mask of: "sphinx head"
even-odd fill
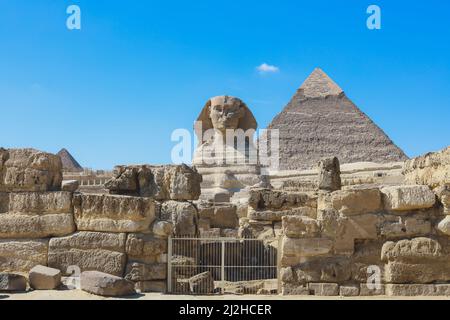
[[[226,130],[230,130],[242,129],[245,131],[251,129],[256,130],[257,124],[255,119],[252,113],[243,101],[238,98],[227,96],[218,96],[210,99],[204,107],[197,120],[197,121],[202,123],[201,132],[196,132],[197,136],[199,136],[209,129],[214,129],[219,131],[223,134],[225,134]]]

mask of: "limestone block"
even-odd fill
[[[152,227],[152,230],[155,235],[159,237],[166,238],[168,238],[173,232],[173,225],[171,222],[163,221],[155,221]]]
[[[348,297],[353,296],[359,296],[359,294],[360,290],[359,285],[354,285],[352,286],[340,286],[340,288],[339,295],[342,296]]]
[[[53,290],[57,288],[61,285],[61,271],[57,269],[51,268],[45,266],[39,265],[34,267],[30,270],[29,277],[30,285],[33,289],[40,290]]]
[[[321,212],[320,219],[320,223],[323,236],[326,236],[335,240],[334,249],[335,254],[351,255],[354,251],[355,240],[372,239],[377,239],[377,223],[378,219],[377,215],[371,214],[367,214],[351,216],[343,216],[332,210],[326,210]]]
[[[21,292],[26,291],[27,285],[27,281],[25,277],[21,275],[9,273],[0,273],[0,292],[4,291],[9,292]]]
[[[284,295],[310,295],[310,292],[308,286],[299,285],[288,283],[283,283],[282,286],[282,290],[281,294]]]
[[[63,236],[74,232],[75,228],[72,211],[72,194],[65,192],[45,192],[41,193],[35,192],[24,192],[20,193],[15,193],[3,194],[1,201],[3,202],[3,212],[0,216],[0,238],[8,238],[12,239],[17,238],[43,238],[53,236]]]
[[[248,209],[248,218],[253,220],[270,221],[274,222],[281,221],[284,216],[306,216],[311,218],[315,218],[317,216],[317,212],[316,208],[308,207],[297,207],[292,209],[282,210],[266,210],[262,211],[251,208]]]
[[[429,284],[386,284],[386,295],[389,296],[405,296],[403,297],[410,296],[416,297],[425,296],[450,296],[450,285],[446,284],[437,285]]]
[[[117,166],[115,169],[115,177],[104,185],[113,194],[129,195],[147,197],[151,197],[157,200],[197,200],[201,194],[200,185],[203,177],[198,173],[196,169],[183,165],[152,166],[150,165],[142,165],[138,166]]]
[[[197,210],[193,204],[189,202],[167,201],[161,204],[161,208],[160,219],[163,220],[169,221],[173,224],[174,228],[174,235],[195,235],[197,231],[196,228],[195,222],[197,218]]]
[[[304,238],[296,239],[292,238],[284,237],[282,241],[282,257],[281,262],[282,266],[290,266],[298,264],[305,261],[307,258],[319,256],[323,256],[329,254],[332,250],[333,246],[333,242],[331,240],[323,238]]]
[[[450,265],[450,256],[446,254],[439,242],[435,240],[427,238],[417,238],[410,240],[403,240],[396,242],[387,242],[383,245],[382,252],[382,260],[386,262],[385,271],[386,281],[396,283],[427,283],[447,281],[450,280],[450,271],[447,266]]]
[[[352,279],[352,264],[350,259],[343,257],[335,257],[316,258],[299,264],[291,268],[291,270],[287,269],[282,274],[282,281],[287,283],[291,282],[304,285],[311,282],[322,282],[343,283]]]
[[[45,192],[46,191],[55,191],[60,190],[62,178],[62,164],[61,160],[58,156],[32,149],[9,149],[7,150],[0,148],[0,192],[12,192],[35,191]]]
[[[62,191],[73,192],[77,191],[79,187],[80,184],[78,180],[66,180],[62,182]]]
[[[127,296],[135,294],[134,283],[125,279],[109,274],[104,273],[96,271],[86,271],[81,274],[80,284],[82,290],[96,295],[114,297]]]
[[[319,296],[338,296],[339,294],[339,285],[336,283],[309,283],[308,286],[309,290],[313,292],[314,295]]]
[[[0,272],[28,272],[36,265],[47,265],[48,240],[0,240]]]
[[[337,210],[342,214],[349,216],[377,212],[382,210],[381,196],[379,189],[373,188],[359,189],[355,188],[355,189],[344,190],[336,191],[331,194],[331,201],[333,209]]]
[[[279,210],[288,209],[296,207],[306,207],[317,208],[317,196],[311,194],[305,193],[291,192],[279,191],[268,189],[252,188],[249,192],[249,206],[256,210]]]
[[[26,239],[37,238],[44,238],[52,236],[62,236],[70,234],[75,231],[75,226],[72,214],[52,214],[38,215],[30,214],[32,215],[24,214],[0,214],[0,239],[17,239],[22,238]]]
[[[152,235],[136,234],[129,234],[127,238],[126,245],[126,252],[128,255],[129,260],[137,262],[148,263],[148,264],[157,263],[161,260],[161,255],[167,254],[167,239],[156,238]]]
[[[319,190],[324,190],[333,191],[340,190],[341,188],[340,166],[338,158],[335,157],[331,158],[326,158],[319,161],[319,175],[318,184]]]
[[[229,204],[215,204],[208,202],[201,201],[197,206],[198,210],[198,214],[200,219],[209,219],[210,225],[213,228],[236,228],[239,222],[235,205]]]
[[[72,266],[77,266],[82,271],[88,271],[95,270],[115,275],[122,276],[125,269],[126,259],[125,248],[126,234],[120,233],[81,232],[80,232],[70,236],[58,238],[52,238],[49,243],[48,260],[48,266],[54,268],[61,270],[64,275],[69,274],[68,268]]]
[[[403,173],[405,176],[405,181],[409,184],[427,185],[433,189],[439,186],[450,184],[450,147],[447,148],[439,152],[429,153],[425,155],[406,161],[403,169]]]
[[[438,230],[444,234],[448,236],[450,236],[450,215],[447,215],[444,219],[440,221],[437,227]]]
[[[387,239],[393,239],[400,238],[413,237],[426,236],[430,234],[432,229],[431,222],[422,218],[416,217],[410,217],[388,216],[384,216],[385,220],[381,222],[379,227],[380,231],[380,235]]]
[[[291,238],[315,238],[319,236],[320,232],[320,228],[317,220],[302,216],[284,216],[282,219],[282,226],[284,235]]]
[[[150,225],[155,219],[155,204],[153,200],[146,198],[124,196],[89,194],[78,194],[73,197],[75,220],[78,230],[87,231],[114,232],[137,232],[149,230]]]
[[[422,238],[416,238],[409,240],[403,240],[396,242],[389,241],[384,244],[382,248],[381,259],[386,262],[389,261],[396,261],[413,262],[430,260],[435,260],[441,258],[445,255],[439,242],[433,239],[420,237]]]
[[[385,295],[385,284],[378,284],[376,287],[368,286],[367,283],[361,283],[360,286],[360,296],[374,296]]]
[[[68,192],[22,192],[18,193],[9,193],[8,212],[13,213],[36,213],[41,214],[45,213],[49,214],[64,213],[72,213],[72,193]]]
[[[163,280],[167,278],[167,264],[160,263],[156,263],[150,264],[146,263],[134,262],[131,261],[127,263],[125,279],[135,282],[157,280]]]
[[[189,279],[189,281],[190,291],[195,294],[209,294],[214,293],[214,282],[211,271],[206,271],[208,272],[201,273],[194,276]]]
[[[450,272],[449,268],[450,262],[450,257],[445,261],[430,261],[426,263],[397,262],[389,261],[385,267],[385,278],[388,283],[413,283],[422,284],[438,282],[446,282],[450,280]]]
[[[436,195],[432,192],[428,186],[418,185],[411,185],[409,186],[395,186],[382,188],[381,191],[383,195],[383,199],[384,205],[386,210],[401,211],[423,209],[429,208],[433,207],[436,201]]]

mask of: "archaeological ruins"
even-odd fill
[[[32,149],[0,149],[0,292],[20,292],[32,290],[80,289],[100,296],[125,296],[143,292],[159,292],[169,294],[232,294],[350,296],[450,296],[450,147],[409,160],[387,135],[348,99],[341,88],[320,69],[316,69],[300,88],[285,109],[274,118],[268,129],[279,129],[280,145],[280,170],[269,169],[262,174],[263,164],[247,161],[254,149],[253,136],[247,139],[242,153],[235,144],[222,143],[225,130],[256,130],[257,122],[248,105],[236,97],[220,96],[211,98],[200,112],[197,121],[203,125],[196,128],[199,141],[192,165],[118,165],[112,173],[103,172],[84,174],[81,167],[66,149],[56,155]],[[230,156],[246,160],[242,163],[219,163],[208,160]],[[218,145],[220,150],[211,153],[210,147]],[[206,130],[212,130],[213,134],[204,137]]]

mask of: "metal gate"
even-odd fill
[[[255,294],[259,293],[272,294],[279,292],[279,283],[278,279],[279,269],[279,256],[277,248],[281,248],[277,240],[270,242],[258,239],[177,237],[170,237],[168,241],[168,292],[175,294]]]

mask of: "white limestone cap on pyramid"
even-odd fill
[[[342,93],[343,91],[328,75],[319,68],[316,68],[309,76],[301,86],[300,89],[306,98],[319,98],[333,95],[336,96]]]

